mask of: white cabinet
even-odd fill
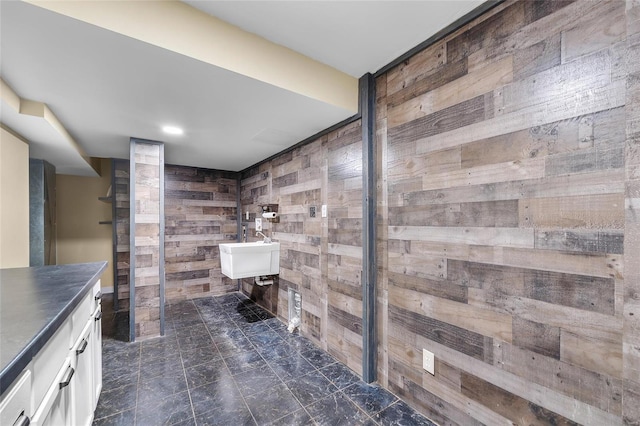
[[[101,305],[100,281],[98,281],[39,352],[35,356],[16,381],[0,399],[0,425],[18,425],[27,424],[28,418],[34,426],[91,426],[102,386]]]
[[[0,403],[0,425],[12,425],[21,426],[27,424],[28,419],[32,418],[31,393],[31,372],[25,369],[12,386],[3,397]]]

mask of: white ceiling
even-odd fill
[[[20,97],[45,103],[89,156],[128,158],[129,137],[165,141],[165,159],[167,163],[237,171],[252,165],[350,116],[353,112],[124,36],[23,2],[0,0],[0,76]],[[480,4],[481,0],[467,1],[357,1],[353,2],[187,1],[193,6],[274,42],[285,46],[356,77],[378,69]],[[28,132],[30,117],[9,113],[3,104],[0,120],[33,141],[34,153],[58,166],[58,173],[79,173],[71,166],[60,166],[59,152],[53,143],[48,155],[46,132]],[[159,128],[167,123],[185,128],[183,136],[167,136]]]
[[[194,7],[269,40],[292,49],[358,78],[368,72],[373,73],[481,4],[485,0],[468,0],[350,1],[345,0],[317,1],[220,1],[182,0]]]

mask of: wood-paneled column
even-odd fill
[[[130,240],[131,253],[130,262],[130,341],[164,335],[164,286],[165,282],[164,265],[164,147],[162,143],[132,138],[130,144],[130,221],[131,225]]]
[[[112,184],[113,208],[112,213],[113,217],[114,243],[114,251],[113,256],[116,267],[114,273],[114,310],[118,311],[122,310],[128,312],[130,307],[130,247],[130,187],[132,183],[130,177],[130,166],[129,161],[122,159],[114,159],[112,165]]]

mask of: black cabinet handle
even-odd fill
[[[14,423],[13,426],[29,426],[30,424],[30,418],[24,414],[24,411],[23,411]]]
[[[62,389],[70,384],[70,382],[75,372],[75,370],[70,366],[69,365],[67,372],[66,379],[62,379],[64,380],[59,383],[59,389]]]
[[[76,350],[76,355],[80,355],[81,354],[86,350],[88,343],[87,339],[83,339],[83,343],[82,343],[81,347]]]
[[[97,301],[101,299],[101,295],[102,295],[101,291],[98,291],[94,297],[95,300]]]
[[[101,319],[102,315],[102,311],[100,311],[96,314],[95,319],[95,321],[99,321]]]

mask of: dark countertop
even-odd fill
[[[107,266],[107,262],[21,268],[0,269],[0,394],[4,393],[37,353],[48,341],[82,299],[98,280]]]

